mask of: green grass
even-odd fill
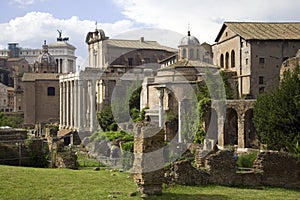
[[[108,195],[113,195],[121,199],[127,199],[131,200],[140,199],[140,195],[131,198],[129,194],[136,191],[136,186],[132,178],[126,173],[116,172],[112,172],[104,170],[96,171],[90,170],[46,169],[30,168],[7,166],[0,166],[0,200],[13,199],[28,199],[32,200],[37,199],[51,199],[55,200],[62,199],[78,200],[83,199],[108,199]],[[277,188],[266,187],[252,188],[244,188],[217,186],[208,185],[210,186],[200,186],[196,187],[188,186],[180,186],[164,187],[162,196],[146,198],[151,200],[162,199],[162,200],[177,199],[187,200],[212,199],[270,199],[299,199],[300,195],[300,191]],[[111,174],[115,174],[113,177]]]

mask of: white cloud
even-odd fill
[[[10,0],[11,5],[12,4],[16,4],[20,7],[26,7],[26,6],[34,4],[34,3],[48,1],[46,0]]]
[[[188,23],[190,23],[190,29],[192,34],[198,37],[201,42],[207,41],[205,42],[213,43],[221,27],[221,24],[225,21],[296,21],[300,19],[300,13],[298,9],[300,6],[300,1],[296,0],[283,1],[281,0],[242,0],[238,1],[234,0],[215,0],[209,1],[205,0],[187,0],[183,1],[165,0],[115,0],[113,1],[123,9],[123,13],[126,17],[139,23],[143,23],[153,27],[157,27],[171,30],[186,34],[188,27]]]
[[[58,35],[57,30],[63,30],[62,36],[70,39],[69,43],[73,45],[77,48],[76,53],[78,57],[77,64],[82,65],[86,59],[87,55],[87,44],[85,43],[85,39],[87,32],[95,30],[95,22],[88,20],[80,20],[78,17],[74,16],[68,19],[61,19],[55,18],[52,14],[48,13],[38,12],[31,12],[22,17],[18,17],[9,21],[8,23],[4,23],[0,24],[0,49],[7,48],[7,43],[11,42],[15,42],[19,43],[19,46],[23,48],[41,48],[44,40],[46,40],[48,44],[55,42]],[[131,29],[133,25],[132,21],[126,20],[122,20],[114,23],[98,23],[98,27],[103,29],[106,35],[111,37],[112,36]]]

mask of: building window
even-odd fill
[[[55,96],[55,88],[53,87],[48,87],[48,96]]]
[[[233,49],[231,52],[231,67],[234,68],[235,66],[235,52]]]
[[[230,53],[226,52],[225,59],[225,68],[228,69],[229,65],[229,54]]]
[[[220,59],[220,64],[221,68],[224,68],[224,56],[225,55],[221,54]]]
[[[265,93],[264,92],[264,87],[260,87],[259,90],[259,94]]]
[[[133,66],[133,58],[128,58],[128,64],[129,66]]]
[[[262,57],[260,57],[259,60],[259,64],[264,64],[265,63],[265,59]]]
[[[264,77],[263,76],[259,76],[259,84],[264,84]]]
[[[245,61],[246,65],[248,65],[249,61],[249,59],[247,57]]]
[[[197,54],[196,52],[197,56],[196,54],[198,60],[200,57],[199,53],[199,49],[197,49]]]

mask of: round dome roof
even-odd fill
[[[48,51],[48,44],[47,46],[45,41],[43,47],[43,52],[42,54],[38,56],[38,60],[36,60],[40,63],[45,63],[52,64],[56,63],[55,59]]]
[[[192,45],[200,45],[200,44],[199,40],[195,37],[190,35],[190,31],[188,31],[188,35],[182,38],[180,42],[179,46]]]

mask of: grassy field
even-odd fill
[[[52,200],[65,199],[75,200],[82,199],[109,199],[108,196],[111,195],[117,197],[117,199],[127,199],[131,200],[140,199],[140,194],[131,198],[128,194],[136,192],[136,187],[132,178],[128,173],[116,172],[112,172],[108,170],[93,171],[92,169],[79,170],[57,169],[45,169],[3,166],[0,165],[0,200],[10,199],[22,199],[26,200],[41,199],[54,199]],[[244,188],[217,186],[201,186],[197,187],[187,186],[180,186],[164,187],[162,196],[146,198],[149,199],[167,200],[172,199],[188,200],[231,199],[268,199],[272,200],[277,199],[289,199],[293,200],[300,199],[300,191],[277,188],[264,187],[254,188]]]

